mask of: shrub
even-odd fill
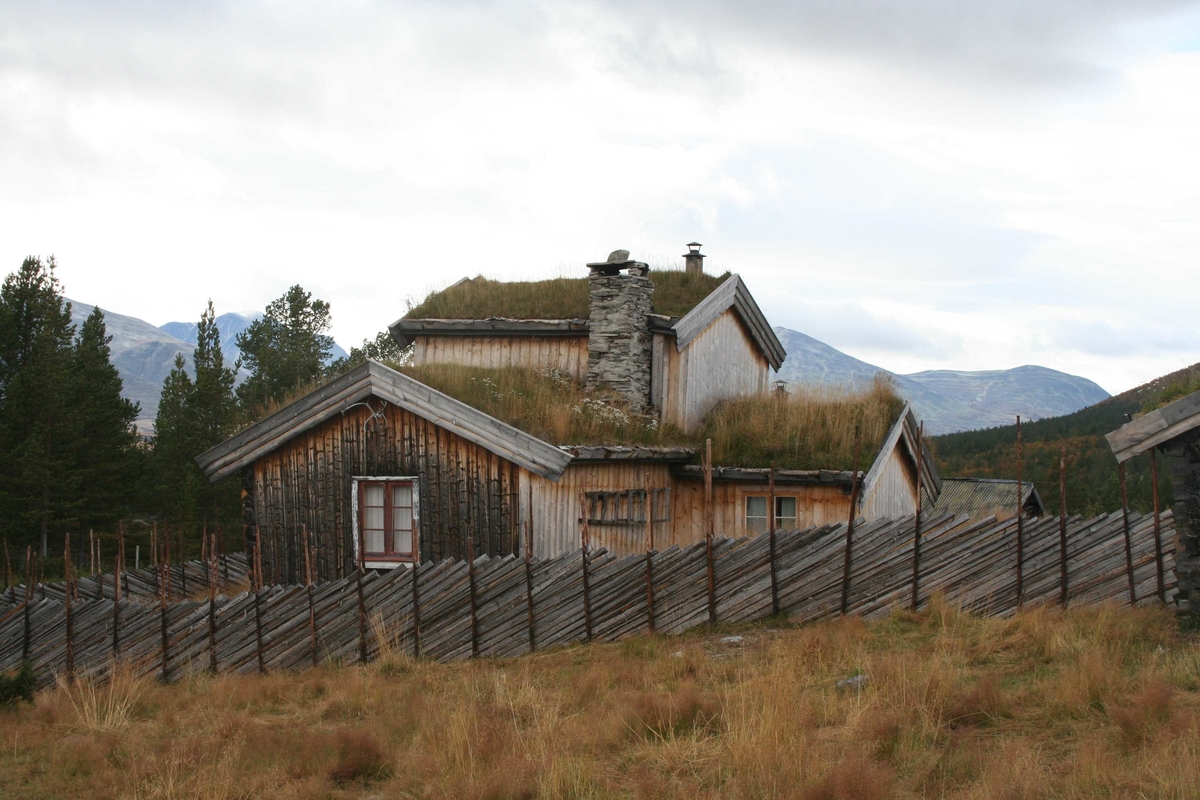
[[[5,674],[0,674],[0,706],[6,706],[15,704],[21,700],[32,703],[36,682],[36,678],[31,662],[25,661],[15,673]]]

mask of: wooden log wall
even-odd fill
[[[601,548],[528,563],[515,555],[479,556],[472,567],[456,559],[346,577],[314,586],[311,595],[306,586],[278,585],[211,601],[181,600],[164,606],[123,600],[118,614],[112,601],[82,599],[72,607],[71,649],[76,674],[103,677],[119,657],[137,673],[175,680],[207,669],[233,673],[306,669],[314,665],[370,661],[387,651],[443,661],[480,656],[515,656],[537,649],[591,640],[612,641],[645,633],[676,634],[709,622],[709,552],[716,591],[715,620],[733,623],[758,620],[772,613],[772,576],[774,572],[780,610],[798,622],[838,615],[844,590],[849,613],[875,617],[911,603],[915,519],[860,522],[855,526],[847,582],[845,522],[777,533],[775,537],[716,538],[710,551],[704,541],[621,558]],[[1062,556],[1057,519],[1034,520],[1025,527],[1024,596],[1016,597],[1015,522],[944,515],[922,521],[919,606],[935,592],[976,613],[1007,615],[1021,606],[1060,601]],[[1123,522],[1121,513],[1067,521],[1067,604],[1130,603]],[[0,671],[17,669],[26,652],[43,686],[65,671],[68,651],[64,602],[37,598],[0,609]],[[1157,604],[1158,570],[1151,515],[1130,515],[1132,577],[1138,605]],[[1163,579],[1167,606],[1174,605],[1178,591],[1175,573],[1173,516],[1163,514]]]
[[[831,524],[848,519],[850,507],[849,487],[838,484],[818,485],[777,485],[775,491],[777,497],[796,497],[797,527]],[[746,496],[766,497],[769,491],[766,484],[715,482],[713,486],[714,529],[736,538],[755,534],[745,527]],[[683,545],[704,540],[704,484],[702,480],[677,480],[673,492],[673,537],[661,543]]]
[[[494,556],[516,552],[519,543],[518,496],[521,468],[483,448],[416,415],[375,398],[301,435],[253,464],[254,519],[262,541],[263,576],[267,583],[298,583],[304,579],[304,533],[316,541],[313,555],[316,580],[325,582],[350,575],[356,567],[353,531],[352,485],[354,477],[415,477],[418,488],[419,555],[421,560],[465,559],[468,535],[474,538],[474,552]]]

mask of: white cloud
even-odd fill
[[[711,268],[742,271],[774,322],[809,333],[891,369],[996,368],[1031,362],[1082,373],[1115,391],[1200,357],[1200,342],[1182,329],[1200,289],[1194,262],[1200,240],[1199,111],[1191,100],[1200,81],[1200,54],[1174,51],[1196,37],[1198,16],[1178,3],[867,3],[628,4],[616,3],[94,4],[0,5],[0,260],[14,268],[27,253],[56,253],[71,296],[155,321],[196,318],[210,295],[221,310],[260,307],[297,281],[333,304],[337,339],[349,346],[400,316],[404,299],[468,274],[528,277],[575,269],[617,247],[675,258],[693,237],[707,243]]]

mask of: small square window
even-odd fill
[[[775,499],[775,505],[776,529],[791,530],[796,528],[797,524],[797,502],[795,497],[783,497],[777,496]]]
[[[752,533],[761,533],[769,530],[768,507],[768,496],[747,496],[745,520],[747,532]],[[775,500],[775,530],[786,530],[795,529],[797,522],[797,501],[795,497],[777,496]]]
[[[746,527],[748,532],[759,533],[767,531],[768,527],[767,511],[768,505],[766,496],[747,496],[746,501]]]

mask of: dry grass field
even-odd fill
[[[936,601],[927,612],[864,623],[854,618],[795,628],[781,624],[562,649],[513,660],[437,665],[389,655],[368,666],[260,676],[199,678],[173,687],[123,678],[101,688],[82,683],[41,692],[34,703],[0,712],[0,797],[177,798],[309,797],[550,798],[812,798],[816,800],[924,797],[985,798],[1195,798],[1200,791],[1200,642],[1163,611],[1032,609],[1008,620],[973,618]],[[869,679],[862,689],[837,689],[835,682],[861,673]]]

